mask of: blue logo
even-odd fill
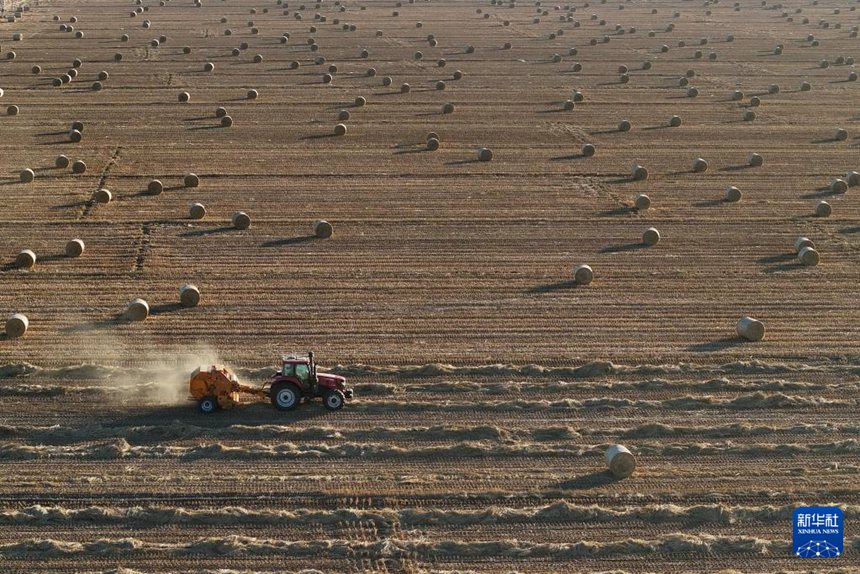
[[[843,511],[837,507],[814,506],[816,507],[799,507],[794,511],[793,520],[793,549],[795,556],[806,558],[834,558],[843,555],[844,526]]]

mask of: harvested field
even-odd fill
[[[860,322],[856,303],[860,273],[860,209],[851,173],[858,169],[856,58],[860,17],[853,1],[726,2],[508,3],[471,0],[315,2],[45,0],[3,4],[0,42],[0,280],[0,317],[26,315],[26,333],[0,336],[0,572],[11,573],[440,572],[860,571]],[[200,364],[225,363],[248,385],[262,385],[282,352],[309,349],[356,391],[342,411],[329,412],[317,401],[285,413],[262,401],[206,416],[187,400],[189,372]],[[791,520],[796,505],[841,505],[846,521],[844,557],[811,563],[792,557]],[[604,451],[622,443],[636,456],[637,470],[623,481],[607,473]],[[759,342],[738,337],[735,324],[745,315],[762,321],[767,333]],[[817,266],[798,261],[797,237],[814,241]],[[146,320],[129,321],[123,312],[136,297],[149,303]],[[178,290],[189,283],[199,288],[199,304],[183,306]],[[573,280],[580,264],[594,270],[588,285]],[[31,268],[15,262],[24,249],[39,255]],[[87,249],[68,257],[66,245],[77,237]],[[648,228],[659,229],[659,244],[642,242]],[[828,217],[815,216],[822,199],[832,207]],[[647,168],[647,178],[630,178],[635,164]],[[111,190],[109,203],[94,200],[99,189]],[[239,211],[254,223],[236,226]]]

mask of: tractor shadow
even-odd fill
[[[606,486],[619,482],[623,479],[616,477],[609,472],[605,471],[598,471],[576,477],[572,479],[563,481],[557,484],[555,487],[566,490],[584,490]]]
[[[106,429],[115,429],[117,436],[123,436],[122,429],[136,427],[144,432],[135,432],[129,441],[135,444],[163,444],[166,440],[164,434],[171,435],[169,428],[160,433],[160,427],[176,425],[190,427],[183,431],[190,434],[188,438],[203,441],[217,441],[225,438],[216,432],[209,436],[207,432],[232,427],[237,424],[254,426],[273,425],[283,426],[325,418],[329,413],[318,400],[303,404],[293,411],[278,411],[265,399],[240,404],[231,409],[219,410],[211,414],[199,413],[195,400],[185,401],[185,394],[180,399],[183,404],[167,405],[152,404],[164,399],[158,396],[164,389],[141,385],[140,392],[129,391],[121,396],[128,405],[129,413],[104,421],[101,426]],[[262,381],[247,382],[251,386],[260,386]],[[145,433],[146,427],[154,427],[151,433]],[[284,440],[288,440],[290,434],[284,433]],[[178,435],[176,439],[184,438]]]
[[[734,337],[727,337],[713,341],[694,344],[687,347],[688,352],[700,353],[714,352],[731,349],[743,345],[749,342],[735,335]]]

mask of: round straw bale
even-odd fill
[[[320,238],[328,238],[332,236],[333,230],[332,225],[328,222],[324,220],[318,220],[313,223],[312,229],[315,237]]]
[[[122,34],[120,38],[120,41],[123,42],[128,42],[129,40],[130,39],[128,34]]]
[[[26,249],[19,252],[16,257],[15,263],[16,267],[21,268],[27,269],[32,268],[35,264],[37,259],[35,254],[32,250]]]
[[[446,67],[447,63],[447,61],[443,58],[441,58],[437,60],[437,67],[444,68],[442,67]]]
[[[221,118],[227,115],[227,111],[226,108],[222,107],[217,107],[215,113],[215,117],[217,118]]]
[[[829,188],[832,193],[836,193],[841,194],[847,192],[848,188],[848,184],[845,180],[840,178],[836,178],[830,184]]]
[[[629,83],[629,78],[630,80],[629,74],[621,74],[619,78],[619,82],[623,84]]]
[[[37,65],[35,65],[31,68],[31,72],[35,75],[41,74],[42,70],[41,66]]]
[[[201,203],[194,203],[190,206],[189,215],[191,219],[203,219],[206,214],[206,210],[205,206]]]
[[[769,94],[775,94],[779,93],[780,89],[778,85],[776,84],[770,84],[767,90]]]
[[[632,169],[631,174],[631,178],[636,181],[642,181],[647,180],[648,176],[648,171],[643,165],[635,164]]]
[[[426,149],[429,151],[435,151],[439,149],[440,143],[439,139],[435,137],[429,137],[426,142]]]
[[[346,121],[350,119],[350,112],[347,110],[340,110],[338,114],[337,119],[340,121]]]
[[[78,75],[78,70],[73,68],[67,72],[67,74],[68,76],[73,79],[77,77]]]
[[[183,54],[189,54],[192,52],[192,48],[189,46],[184,46],[182,52],[183,50]]]
[[[263,60],[263,56],[260,54],[256,54],[253,59],[254,63],[261,63]]]
[[[506,42],[505,44],[504,42],[503,49],[506,50],[511,50],[512,48],[512,43],[508,42]]]
[[[849,171],[844,179],[849,186],[850,187],[860,185],[860,174],[856,171]]]
[[[579,103],[583,102],[585,98],[583,93],[579,91],[575,91],[572,97],[573,101],[577,103]]]
[[[69,133],[69,138],[71,142],[76,143],[80,142],[82,139],[82,134],[79,130],[75,129],[71,129]]]
[[[162,193],[164,189],[163,183],[159,179],[154,179],[149,182],[147,189],[147,193],[150,195],[158,195]]]
[[[829,217],[832,213],[832,208],[830,204],[826,201],[821,200],[817,204],[815,210],[815,215],[818,217]]]
[[[617,127],[618,131],[621,132],[629,132],[632,126],[631,122],[625,119],[620,121]]]
[[[575,107],[575,101],[569,99],[565,101],[563,105],[563,109],[566,111],[570,111],[574,109]]]
[[[231,219],[232,224],[234,228],[240,230],[244,230],[249,228],[251,224],[251,219],[245,212],[239,211],[234,214]]]
[[[810,247],[815,248],[815,245],[813,241],[807,237],[803,236],[796,238],[794,245],[795,251],[799,253],[802,249],[806,247]]]
[[[184,307],[188,308],[197,306],[200,301],[200,293],[198,288],[192,284],[185,284],[179,288],[180,298],[180,304]]]
[[[756,118],[756,114],[755,112],[751,110],[746,110],[748,111],[745,111],[743,116],[743,120],[748,122],[750,121],[754,121]]]
[[[658,230],[653,227],[649,227],[643,234],[643,243],[648,246],[653,246],[657,244],[660,240],[660,234]]]
[[[760,154],[756,153],[751,153],[748,158],[748,165],[754,167],[758,167],[763,165],[763,158]]]
[[[86,172],[87,167],[86,163],[82,160],[77,160],[72,163],[72,172],[76,174],[82,174]]]
[[[64,74],[60,76],[61,82],[62,84],[66,84],[71,82],[73,78],[68,74]]]
[[[765,334],[765,328],[762,322],[748,316],[744,316],[736,323],[736,331],[739,336],[749,341],[759,341],[763,339]]]
[[[577,284],[582,285],[586,285],[590,284],[593,280],[594,276],[592,268],[589,265],[583,264],[576,267],[574,271],[574,280]]]
[[[52,86],[56,87],[60,87],[63,83],[62,79],[58,78],[52,78],[51,81]]]
[[[678,127],[682,125],[682,118],[679,116],[675,115],[670,118],[669,125],[672,127]]]
[[[480,148],[478,152],[478,160],[482,162],[488,162],[492,160],[494,155],[492,150],[488,148]]]
[[[702,158],[698,158],[693,161],[692,167],[692,171],[695,173],[701,173],[707,171],[708,167],[708,162]]]
[[[205,72],[210,72],[214,71],[215,65],[214,67],[214,63],[210,62],[206,62],[203,68]]]
[[[725,190],[725,201],[730,203],[739,202],[742,197],[742,192],[738,187],[734,186],[728,186]]]
[[[435,132],[428,132],[425,139],[427,140],[432,139],[440,139],[439,135]]]
[[[447,84],[443,81],[440,80],[435,83],[435,88],[437,91],[441,91],[445,89]]]
[[[334,134],[337,136],[342,136],[346,134],[347,132],[347,127],[344,123],[339,123],[335,126],[334,130]]]
[[[442,107],[442,113],[445,114],[450,114],[454,113],[455,109],[455,108],[454,104],[450,103],[444,103]]]
[[[699,94],[699,90],[695,87],[689,87],[686,93],[687,97],[692,98],[696,98]]]
[[[616,444],[609,447],[605,453],[605,460],[611,474],[618,478],[626,478],[633,474],[636,466],[636,462],[635,458],[625,446]]]
[[[297,61],[292,61],[290,64],[290,69],[297,69],[300,67],[300,63]]]
[[[26,168],[20,172],[19,178],[22,183],[32,183],[35,177],[35,173],[32,169]]]
[[[423,59],[423,53],[420,51],[416,51],[414,54],[414,58],[415,60],[419,60]]]
[[[185,175],[183,181],[185,187],[194,188],[198,187],[200,183],[200,179],[197,175],[193,173],[188,173],[190,174]]]
[[[19,107],[16,105],[11,105],[7,107],[7,115],[10,116],[14,116],[18,115],[19,111]]]
[[[93,193],[92,200],[97,203],[101,203],[105,204],[109,203],[112,199],[112,193],[108,190],[104,188],[100,188]]]
[[[91,84],[91,89],[94,91],[100,91],[104,88],[102,82],[96,81]]]
[[[679,85],[679,87],[684,87],[688,86],[689,82],[690,81],[686,78],[682,77],[683,78],[680,78],[678,83]]]
[[[365,106],[367,102],[366,98],[362,96],[357,96],[354,101],[354,105],[357,107],[361,107]]]
[[[744,94],[743,92],[739,90],[735,90],[732,94],[731,98],[733,102],[734,101],[740,101],[744,98]]]
[[[596,153],[596,149],[594,145],[589,143],[583,143],[580,151],[582,156],[587,157],[592,157]]]
[[[137,298],[130,301],[125,308],[123,316],[126,320],[133,321],[144,321],[149,316],[150,308],[148,304],[144,299]]]
[[[29,326],[29,320],[24,314],[16,313],[8,315],[5,325],[5,333],[8,338],[19,338],[24,336]]]
[[[70,164],[70,160],[67,156],[60,154],[55,160],[55,167],[63,169],[67,168]]]
[[[388,87],[386,86],[390,86],[393,82],[393,80],[390,76],[386,76],[382,78],[382,85]]]
[[[409,93],[411,90],[411,86],[407,83],[405,83],[401,85],[400,90],[401,93]]]
[[[65,253],[67,257],[75,258],[81,256],[84,251],[85,247],[83,240],[79,239],[73,239],[68,241],[65,247]]]
[[[837,128],[834,133],[834,140],[840,141],[844,141],[848,139],[848,134],[847,130],[841,128]]]
[[[254,89],[249,89],[246,93],[246,99],[251,100],[255,100],[259,97],[259,93],[258,90]]]
[[[818,252],[812,247],[805,247],[799,251],[797,257],[800,263],[806,266],[814,266],[818,265],[820,257]]]
[[[367,69],[366,76],[369,77],[375,77],[377,74],[377,70],[374,68],[372,67]]]
[[[182,103],[186,103],[190,101],[190,94],[187,92],[180,92],[178,95],[178,101]]]
[[[122,61],[123,57],[123,54],[118,52],[114,54],[114,60],[117,62]]]
[[[11,51],[7,53],[7,59],[12,60],[16,58],[16,53],[13,51]]]
[[[333,80],[333,76],[329,73],[325,73],[322,78],[322,82],[325,84],[330,84]]]
[[[758,96],[754,96],[750,98],[749,102],[749,106],[752,107],[759,107],[761,103],[761,101],[759,97]]]
[[[649,209],[651,205],[651,201],[649,196],[645,194],[638,194],[634,200],[634,206],[636,210],[643,211]]]
[[[231,51],[231,55],[234,56],[238,56],[242,53],[241,52],[238,48],[233,48]]]
[[[227,128],[232,126],[233,124],[233,120],[231,116],[227,115],[228,116],[225,116],[220,119],[220,123],[221,127],[223,127]]]

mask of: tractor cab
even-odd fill
[[[274,373],[268,382],[268,386],[271,399],[275,407],[281,410],[292,410],[302,401],[322,396],[325,407],[331,410],[339,410],[343,405],[344,400],[351,398],[353,394],[352,390],[346,387],[344,377],[328,373],[318,373],[316,364],[314,360],[314,354],[311,350],[306,356],[296,355],[289,355],[282,358],[280,370]]]

